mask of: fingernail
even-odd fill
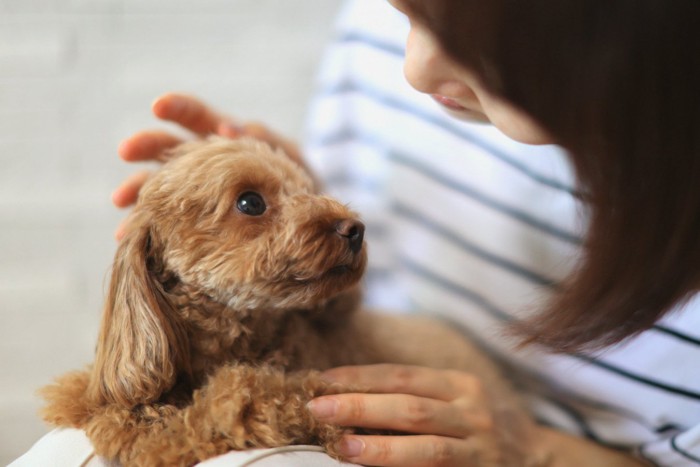
[[[324,419],[331,418],[337,414],[338,408],[338,401],[334,399],[328,398],[320,398],[310,401],[307,405],[307,407],[314,417],[318,419]]]
[[[342,440],[338,447],[339,452],[344,456],[350,458],[356,457],[360,456],[364,448],[364,443],[362,440],[354,438],[346,438]]]

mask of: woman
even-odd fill
[[[700,139],[700,57],[699,4],[694,0],[662,1],[534,0],[529,2],[458,0],[391,0],[411,20],[404,67],[408,82],[459,118],[489,122],[509,138],[527,144],[555,143],[565,149],[576,178],[571,181],[561,153],[551,147],[531,150],[496,136],[491,128],[450,121],[435,111],[434,104],[384,80],[404,55],[388,32],[398,20],[379,2],[359,2],[349,7],[315,106],[308,156],[341,178],[333,184],[354,190],[361,212],[379,227],[376,240],[390,247],[374,248],[377,299],[432,311],[454,321],[477,338],[509,367],[541,423],[522,465],[644,465],[644,459],[659,465],[700,465],[700,378],[696,369],[700,304],[694,295],[700,284]],[[375,392],[318,398],[309,405],[314,415],[337,424],[406,430],[414,436],[349,436],[342,446],[351,461],[368,465],[478,465],[483,446],[498,446],[502,431],[492,423],[485,389],[469,375],[415,368],[383,367],[340,368],[326,373],[329,379],[365,384]],[[230,126],[227,120],[191,98],[169,95],[155,102],[155,114],[202,134],[215,131],[231,136],[252,134],[282,145],[298,158],[295,148],[260,125]],[[124,142],[119,152],[126,160],[149,159],[178,140],[164,133],[140,133]],[[116,191],[115,204],[133,203],[144,175],[137,175]],[[355,178],[376,185],[357,189],[333,161],[350,166]]]

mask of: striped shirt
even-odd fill
[[[326,53],[309,117],[306,153],[311,164],[326,182],[329,192],[360,212],[366,222],[370,261],[367,277],[367,301],[370,306],[408,311],[434,313],[451,322],[478,341],[508,366],[540,421],[609,446],[632,449],[651,463],[662,466],[700,466],[700,298],[696,297],[634,339],[600,352],[553,355],[537,347],[515,352],[512,340],[503,337],[504,325],[538,309],[556,289],[576,261],[585,225],[585,207],[577,203],[574,176],[562,149],[552,146],[527,146],[508,139],[491,126],[453,120],[428,97],[411,89],[401,74],[408,23],[383,0],[355,0],[347,3],[338,21],[337,34]]]

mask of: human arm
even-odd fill
[[[644,466],[643,462],[629,455],[532,423],[514,430],[507,420],[500,416],[496,401],[490,399],[488,390],[476,377],[463,372],[394,365],[378,365],[361,367],[345,367],[331,370],[325,374],[329,380],[369,388],[369,394],[347,394],[322,397],[314,400],[310,406],[312,413],[324,421],[345,426],[387,429],[410,433],[406,436],[346,435],[340,449],[351,461],[366,465],[387,466],[523,466],[571,467],[582,466],[621,467]]]
[[[567,434],[548,427],[538,426],[538,437],[541,448],[546,450],[551,454],[549,467],[585,467],[594,465],[608,467],[647,466],[651,465],[631,455],[602,446],[586,439]]]

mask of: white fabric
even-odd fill
[[[83,431],[75,429],[56,429],[47,434],[34,444],[30,450],[10,464],[9,467],[119,467],[119,464],[96,456],[92,447]],[[261,449],[228,453],[197,464],[203,467],[277,467],[281,466],[290,467],[357,467],[356,464],[343,463],[328,457],[319,446],[290,446],[271,449]]]
[[[91,467],[108,466],[94,455],[93,448],[85,434],[81,430],[65,428],[53,430],[40,439],[23,455],[10,464],[9,467],[34,467],[41,466],[64,467]]]
[[[265,467],[277,467],[281,466],[290,467],[352,467],[357,465],[342,462],[334,460],[324,453],[319,447],[313,446],[292,446],[281,448],[248,451],[242,452],[233,452],[208,460],[197,465],[203,467],[229,467],[233,466],[242,467],[246,466]]]

